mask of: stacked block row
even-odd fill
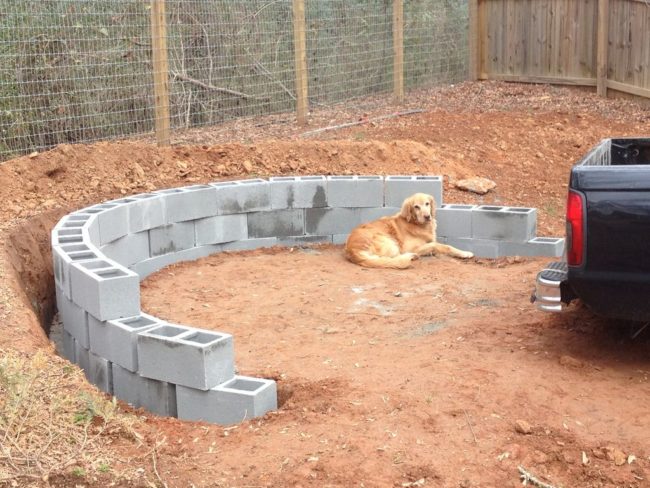
[[[519,254],[549,252],[553,243],[535,238],[535,210],[506,207],[479,207],[442,204],[442,178],[437,176],[298,176],[223,182],[170,189],[127,197],[85,208],[64,217],[52,231],[52,249],[58,309],[64,326],[63,354],[83,368],[90,382],[118,398],[162,415],[227,424],[260,415],[278,406],[275,381],[235,376],[233,339],[232,335],[169,323],[140,311],[139,281],[151,273],[167,265],[220,252],[319,242],[343,243],[350,231],[361,223],[399,212],[403,200],[417,191],[433,195],[438,205],[438,234],[442,240],[482,255],[476,249],[496,243],[495,256],[513,251]]]
[[[536,237],[537,210],[533,208],[486,205],[472,205],[444,204],[436,211],[437,235],[439,241],[474,253],[477,257],[492,258],[517,255],[522,256],[546,256],[555,257],[563,255],[564,239],[551,237]]]

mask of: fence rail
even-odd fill
[[[487,79],[597,86],[599,94],[606,95],[608,88],[650,98],[650,2],[645,0],[470,0],[470,24],[476,44],[470,48],[471,53],[470,71],[474,79]]]
[[[304,107],[333,103],[379,93],[391,96],[402,75],[405,89],[465,80],[468,68],[468,0],[173,0],[0,0],[0,156],[4,158],[61,144],[148,134],[167,119],[171,130],[212,125],[236,118],[295,111],[302,102]],[[296,3],[304,8],[304,35],[294,35]],[[168,140],[163,130],[158,137]],[[302,72],[302,81],[295,76]]]

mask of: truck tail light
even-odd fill
[[[569,265],[575,266],[579,266],[583,263],[584,237],[584,216],[583,199],[579,193],[569,190],[567,205],[567,261]]]

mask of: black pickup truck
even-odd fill
[[[577,297],[596,313],[612,318],[639,321],[650,321],[650,139],[604,139],[572,168],[567,203],[567,216],[565,260],[550,263],[538,274],[533,299],[540,310],[558,312]]]

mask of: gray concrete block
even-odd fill
[[[217,196],[218,214],[223,215],[270,210],[270,186],[268,181],[261,179],[244,180],[212,183],[211,185],[217,189]]]
[[[140,311],[140,295],[139,278],[137,274],[112,261],[95,260],[79,263],[72,263],[70,270],[70,275],[72,290],[72,300],[78,305],[92,315],[100,320],[108,320],[137,315]]]
[[[405,199],[416,193],[425,193],[433,196],[436,202],[437,208],[442,205],[442,176],[405,176],[395,175],[393,176],[386,176],[384,190],[385,198],[384,202],[385,206],[400,207]]]
[[[437,236],[452,237],[459,237],[468,238],[472,237],[472,212],[477,206],[471,205],[445,204],[436,210]]]
[[[217,203],[217,191],[215,187],[208,185],[195,185],[187,187],[170,189],[158,191],[154,193],[163,195],[165,200],[166,218],[166,224],[175,223],[198,219],[217,215],[218,210]]]
[[[89,348],[89,331],[87,314],[85,310],[59,292],[56,295],[56,301],[59,314],[59,318],[63,324],[64,330],[68,333],[84,348]]]
[[[74,345],[75,343],[75,362],[84,372],[85,375],[87,370],[88,372],[90,362],[89,357],[89,350],[80,345],[78,341],[75,340]]]
[[[248,238],[248,223],[247,214],[232,214],[212,217],[201,219],[195,221],[195,241],[197,246],[209,244],[216,244],[240,240]]]
[[[319,208],[328,206],[327,189],[327,182],[325,176],[291,176],[289,177],[271,177],[269,181],[271,209],[277,210],[281,209]]]
[[[377,207],[375,208],[364,208],[358,209],[358,217],[359,225],[365,223],[380,219],[380,218],[394,216],[402,210],[400,208],[392,207]]]
[[[143,408],[153,413],[163,416],[171,416],[175,417],[177,414],[176,401],[176,389],[175,385],[166,382],[145,378],[122,367],[113,363],[112,374],[113,372],[113,391],[115,396],[119,399],[131,405],[135,408]]]
[[[345,233],[347,234],[338,234],[332,235],[332,243],[335,245],[343,245],[346,243],[348,236],[349,238],[349,233]]]
[[[138,262],[148,259],[150,250],[149,235],[149,231],[143,231],[133,234],[129,234],[101,247],[100,250],[106,257],[117,262],[125,267],[129,267]]]
[[[309,247],[310,244],[321,244],[332,243],[332,235],[312,235],[306,236],[291,236],[279,238],[277,240],[277,245],[287,247]]]
[[[308,235],[328,235],[348,233],[359,224],[359,214],[356,208],[333,208],[328,207],[324,208],[305,209],[305,230]]]
[[[88,243],[80,242],[81,243],[63,244],[52,245],[53,270],[55,283],[65,294],[67,298],[71,298],[70,265],[74,262],[81,262],[96,259],[100,256],[100,253],[95,247]]]
[[[169,253],[173,253],[179,251],[191,248],[195,246],[195,236],[194,221],[187,221],[174,224],[170,224],[149,230],[150,252],[150,256],[153,257]]]
[[[304,234],[304,209],[288,209],[286,210],[275,210],[263,212],[252,212],[247,214],[248,222],[248,238],[284,237],[302,235]]]
[[[85,211],[100,210],[96,215],[96,221],[99,227],[99,246],[104,245],[128,234],[129,230],[128,208],[127,204],[107,202],[92,207]]]
[[[98,387],[102,391],[111,395],[113,394],[113,386],[111,362],[90,352],[88,354],[88,368],[84,370],[87,379],[91,383]]]
[[[494,259],[501,256],[501,250],[500,246],[501,242],[496,240],[479,239],[473,238],[462,238],[448,237],[444,239],[444,243],[452,246],[464,251],[471,251],[476,257],[483,258],[489,258]]]
[[[174,324],[167,324],[137,334],[139,374],[145,377],[202,390],[207,390],[232,378],[234,374],[234,356],[232,335],[202,330]]]
[[[261,416],[268,412],[277,409],[277,387],[275,381],[243,376],[237,376],[229,382],[206,391],[202,391],[181,386],[177,387],[177,396],[178,418],[184,420],[205,421],[222,425],[232,425]]]
[[[72,363],[76,363],[75,350],[76,349],[74,337],[65,330],[62,330],[62,349],[63,350],[59,351],[62,356]]]
[[[164,195],[148,193],[133,195],[124,200],[128,200],[129,229],[129,233],[137,233],[161,226],[166,223],[165,214],[165,200]]]
[[[272,247],[278,245],[278,239],[274,237],[267,238],[250,239],[225,243],[221,245],[222,251],[241,251],[252,250],[262,248],[267,248]]]
[[[336,208],[337,207],[357,208],[368,207],[382,207],[384,204],[384,179],[380,176],[358,176],[328,176],[327,180],[328,186],[327,190],[328,194],[328,206]]]
[[[139,275],[141,281],[151,274],[156,272],[166,266],[179,262],[196,260],[222,251],[223,249],[222,245],[214,244],[216,245],[210,245],[195,247],[181,251],[166,254],[148,259],[132,265],[131,269]]]
[[[535,237],[536,231],[536,209],[532,208],[502,207],[498,206],[483,205],[476,208],[472,211],[472,237],[479,239],[490,239],[517,242],[526,242]]]
[[[136,372],[138,368],[137,351],[137,334],[164,324],[161,320],[144,313],[137,316],[107,321],[101,321],[89,314],[88,321],[90,351],[130,371]]]
[[[501,254],[504,256],[536,256],[559,257],[563,255],[565,244],[564,238],[544,237],[537,237],[525,243],[513,242],[501,242]]]

